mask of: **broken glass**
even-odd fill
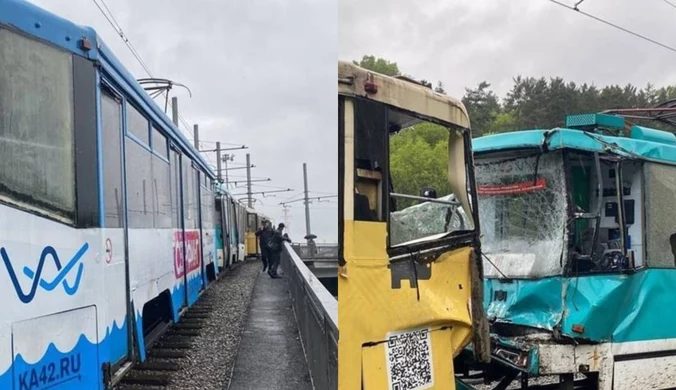
[[[500,270],[498,271],[485,259],[484,270],[486,276],[498,277],[502,273],[509,277],[539,277],[560,274],[562,269],[561,261],[566,255],[565,234],[567,214],[567,202],[562,152],[554,152],[537,155],[519,156],[507,158],[482,158],[476,160],[476,174],[481,232],[482,250]]]
[[[392,213],[390,217],[390,245],[393,246],[412,241],[422,238],[454,231],[463,230],[471,228],[469,221],[462,207],[454,205],[427,201],[423,202]],[[437,200],[449,202],[457,202],[455,195],[451,194],[440,198]]]

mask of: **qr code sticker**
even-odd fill
[[[430,388],[434,385],[430,328],[424,328],[404,332],[390,333],[387,336],[386,358],[387,362],[390,390],[417,390]]]

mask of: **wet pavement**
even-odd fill
[[[230,383],[227,390],[252,390],[256,389],[283,390],[312,390],[313,388],[288,290],[287,278],[272,279],[265,273],[261,273],[257,279],[245,327],[243,331]]]

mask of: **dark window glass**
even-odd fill
[[[70,220],[74,218],[75,208],[73,89],[73,67],[71,55],[0,28],[0,198],[28,207],[48,211]]]
[[[127,202],[129,226],[132,228],[150,228],[154,226],[154,216],[155,204],[152,192],[152,164],[151,153],[136,142],[130,138],[126,138],[126,178]]]
[[[149,123],[147,119],[137,110],[131,105],[127,102],[127,132],[133,135],[145,144],[149,146]]]
[[[123,200],[122,185],[121,138],[121,103],[111,95],[104,91],[101,96],[101,107],[103,143],[105,146],[103,150],[104,184],[105,227],[118,228],[123,226],[123,209],[122,204]]]

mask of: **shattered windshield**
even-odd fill
[[[552,152],[543,154],[500,158],[482,157],[475,159],[480,222],[482,238],[482,250],[499,271],[484,259],[484,269],[486,277],[498,277],[502,274],[508,277],[540,277],[558,274],[562,271],[562,261],[565,257],[565,227],[567,215],[565,181],[562,152]]]
[[[389,149],[390,196],[388,201],[389,211],[389,243],[391,247],[438,239],[452,232],[474,229],[471,213],[462,209],[458,197],[466,199],[467,194],[454,193],[452,183],[459,187],[457,177],[468,175],[464,158],[456,159],[449,157],[451,147],[462,142],[462,134],[447,127],[420,120],[404,120],[405,116],[398,112],[390,113],[390,119],[398,118],[397,123],[403,123],[402,128],[391,132],[389,140]]]
[[[402,210],[391,213],[390,238],[393,245],[414,241],[425,237],[429,238],[436,235],[443,236],[447,232],[472,229],[471,222],[467,217],[462,207],[458,205],[453,205],[431,202],[423,202],[406,208]],[[438,199],[441,201],[456,202],[457,200],[453,194],[451,194]]]

